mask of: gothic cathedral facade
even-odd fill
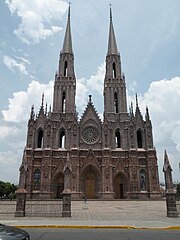
[[[69,6],[67,24],[63,47],[60,53],[59,64],[58,70],[55,76],[53,102],[53,108],[48,111],[46,106],[44,110],[44,95],[42,98],[42,103],[38,114],[34,114],[34,107],[32,107],[27,132],[27,140],[20,169],[20,178],[19,185],[26,190],[28,199],[44,199],[61,198],[63,190],[67,185],[65,176],[65,172],[67,165],[70,174],[69,187],[72,195],[72,199],[80,199],[86,197],[89,199],[156,199],[160,198],[158,169],[156,151],[153,144],[152,125],[147,107],[144,120],[138,105],[137,97],[135,113],[131,105],[129,112],[127,110],[126,88],[125,77],[122,73],[120,55],[117,47],[112,18],[112,13],[110,7],[110,18],[108,48],[106,59],[106,67],[104,81],[104,112],[103,121],[99,117],[90,96],[88,103],[82,117],[78,119],[76,111],[75,101],[76,89],[76,78],[74,68],[74,56],[72,46],[70,19],[70,8]]]

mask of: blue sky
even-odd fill
[[[35,109],[37,113],[41,102],[41,96],[44,91],[48,107],[52,102],[52,93],[54,77],[58,65],[59,53],[62,47],[67,18],[68,1],[56,0],[0,0],[0,77],[1,89],[0,94],[1,98],[0,105],[0,180],[18,182],[18,172],[26,139],[27,126],[31,105],[35,103]],[[149,1],[139,0],[112,0],[113,20],[118,47],[121,55],[122,68],[126,78],[128,101],[134,100],[135,93],[138,93],[140,107],[143,115],[146,105],[148,105],[153,125],[154,135],[154,143],[158,154],[158,158],[160,179],[163,180],[162,170],[164,149],[167,150],[173,169],[174,180],[180,180],[180,175],[178,163],[180,163],[180,113],[179,109],[180,95],[180,0],[153,0]],[[92,93],[94,104],[101,116],[103,112],[103,101],[102,92],[104,76],[104,63],[107,50],[109,23],[109,1],[95,1],[71,0],[71,24],[75,62],[75,68],[77,80],[77,109],[80,115],[87,103],[88,95]]]

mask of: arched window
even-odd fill
[[[36,169],[34,173],[34,190],[39,190],[40,189],[41,175],[41,171],[38,169]]]
[[[64,76],[67,77],[67,65],[68,67],[67,61],[65,61],[64,66]]]
[[[37,146],[38,148],[42,148],[43,146],[43,131],[41,128],[38,132]]]
[[[65,148],[65,131],[63,128],[61,131],[60,129],[59,142],[59,148]]]
[[[118,99],[117,92],[115,92],[114,95],[114,109],[115,113],[118,113]]]
[[[121,142],[120,133],[118,129],[115,134],[115,136],[116,148],[121,148]]]
[[[140,189],[141,191],[145,191],[146,189],[146,173],[144,169],[141,169],[139,175]]]
[[[114,62],[113,65],[113,78],[116,78],[116,66]]]
[[[141,130],[138,130],[137,133],[137,142],[138,148],[142,148],[142,134]]]
[[[62,97],[62,113],[65,113],[66,101],[66,96],[65,92],[63,92]]]

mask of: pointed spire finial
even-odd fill
[[[51,104],[49,107],[48,118],[51,114]]]
[[[136,92],[136,107],[138,107],[138,97]]]
[[[170,164],[168,156],[166,150],[164,152],[164,163],[163,170],[165,178],[165,182],[166,188],[167,191],[172,190],[174,190],[172,175],[172,168]]]
[[[93,102],[92,101],[92,95],[89,95],[89,103]]]
[[[41,105],[43,108],[44,104],[44,92],[42,95],[42,101]]]
[[[66,29],[64,41],[63,46],[61,53],[71,53],[71,54],[73,53],[72,48],[72,41],[71,34],[70,19],[70,7],[71,3],[69,1],[68,15],[68,19]]]
[[[47,116],[47,103],[46,101],[45,113]]]
[[[164,156],[166,160],[168,158],[166,148],[164,151]]]
[[[148,106],[146,106],[146,115],[145,116],[148,121],[150,119],[149,114]]]
[[[70,5],[73,3],[69,2],[68,15],[68,19],[70,19]]]
[[[172,172],[172,167],[171,167],[167,153],[166,149],[165,148],[164,155],[164,162],[163,171],[165,172],[167,169],[168,167]]]
[[[110,10],[110,20],[112,20],[112,7],[111,9],[112,5],[111,3],[109,4]]]
[[[131,100],[131,108],[132,116],[134,113],[133,108],[133,104]]]
[[[34,103],[31,108],[31,112],[30,117],[32,119],[34,119],[35,114],[34,111]]]
[[[110,20],[109,33],[109,37],[108,48],[108,52],[107,54],[109,55],[114,54],[119,55],[119,53],[117,47],[115,35],[114,30],[112,18],[112,10],[111,6],[112,6],[110,3],[109,7],[110,5]]]

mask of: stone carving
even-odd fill
[[[109,168],[105,168],[105,177],[108,178],[109,178],[110,174],[110,172]]]
[[[132,172],[133,179],[136,179],[137,177],[137,172],[136,167],[133,167]]]
[[[44,178],[48,178],[48,168],[45,168],[44,171]]]

